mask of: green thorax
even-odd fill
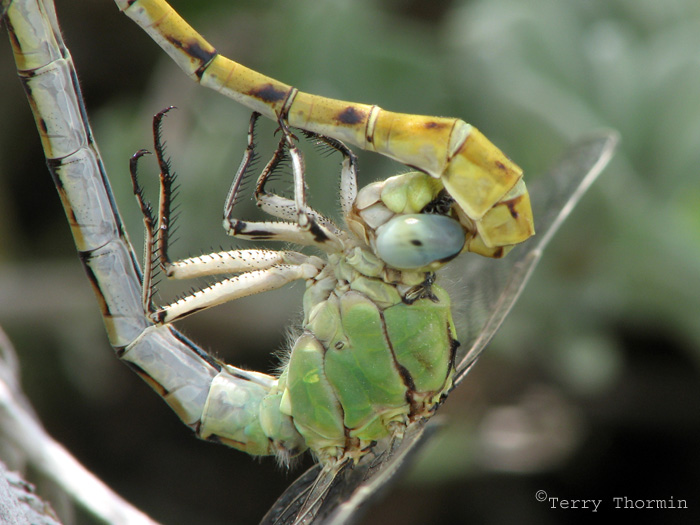
[[[336,457],[366,448],[372,442],[399,431],[410,421],[430,416],[452,383],[455,334],[448,294],[429,280],[430,274],[386,269],[384,263],[367,250],[355,246],[344,254],[332,255],[323,275],[307,289],[304,299],[304,332],[294,345],[284,376],[280,410],[293,418],[294,424],[308,444],[322,459]]]

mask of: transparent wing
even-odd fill
[[[367,507],[367,503],[378,498],[392,479],[408,465],[415,454],[439,427],[439,420],[434,419],[429,421],[422,420],[412,425],[407,429],[403,439],[387,440],[380,442],[366,455],[361,458],[357,465],[346,465],[337,473],[325,473],[318,464],[310,468],[285,491],[262,520],[261,525],[290,525],[320,523],[327,525],[340,525],[357,521]],[[311,500],[313,505],[307,504]]]
[[[573,145],[547,175],[540,178],[532,186],[531,193],[537,236],[512,250],[504,260],[464,257],[461,263],[450,265],[448,272],[452,279],[460,281],[461,293],[467,300],[459,309],[463,329],[459,334],[461,345],[457,357],[457,374],[454,386],[460,383],[496,332],[519,296],[550,239],[611,158],[618,138],[614,132],[607,131],[596,134]],[[344,467],[337,474],[324,472],[317,466],[311,468],[289,487],[263,519],[264,524],[330,523],[339,524],[356,521],[361,515],[363,507],[383,489],[408,462],[435,431],[440,423],[434,419],[415,423],[409,427],[403,439],[378,443],[357,465]]]
[[[536,180],[531,186],[531,196],[536,236],[515,248],[502,260],[479,259],[463,257],[459,263],[447,267],[446,272],[452,279],[459,280],[459,294],[465,298],[459,307],[458,334],[461,345],[457,352],[455,386],[459,384],[496,332],[518,298],[551,238],[611,158],[618,139],[616,132],[605,131],[582,140],[571,147],[546,175]],[[451,294],[456,305],[458,298]]]

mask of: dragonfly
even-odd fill
[[[254,453],[278,452],[284,458],[311,446],[322,461],[293,484],[263,520],[272,523],[343,522],[351,518],[375,491],[386,483],[432,432],[427,422],[441,401],[465,377],[510,310],[554,232],[609,160],[616,141],[614,133],[605,132],[576,144],[531,194],[537,238],[513,248],[512,236],[493,250],[486,250],[484,215],[467,215],[470,194],[452,178],[454,148],[437,146],[444,162],[430,166],[418,163],[433,162],[423,152],[410,157],[398,157],[413,146],[376,150],[420,169],[358,190],[353,186],[356,159],[343,140],[357,145],[358,134],[322,118],[308,126],[299,107],[271,106],[269,90],[263,103],[251,108],[278,121],[283,138],[259,177],[255,192],[262,208],[283,221],[281,226],[264,226],[234,218],[233,211],[254,155],[255,116],[249,128],[250,143],[225,205],[225,224],[236,236],[262,241],[272,237],[318,247],[327,258],[270,250],[236,250],[171,263],[167,255],[167,224],[169,220],[169,173],[156,132],[155,149],[161,163],[161,200],[157,220],[149,215],[147,203],[140,197],[149,233],[155,240],[165,272],[187,277],[189,271],[217,274],[232,261],[224,272],[238,274],[210,293],[199,293],[162,308],[151,307],[152,251],[147,253],[143,275],[121,221],[87,117],[70,54],[62,40],[53,7],[48,0],[2,0],[2,13],[9,29],[19,75],[27,92],[50,169],[65,209],[80,256],[98,298],[109,340],[120,359],[124,360],[161,395],[182,420],[202,437],[220,441]],[[354,413],[361,429],[353,435],[319,436],[323,421],[346,425],[333,416],[326,420],[294,410],[302,394],[321,407],[328,399],[294,388],[291,383],[316,385],[322,381],[300,365],[302,380],[289,369],[278,377],[240,369],[215,359],[171,326],[174,320],[222,300],[267,290],[271,275],[282,269],[282,285],[292,277],[315,280],[305,301],[312,309],[327,302],[317,298],[342,279],[321,273],[352,266],[341,247],[347,238],[359,244],[359,267],[368,274],[367,265],[381,267],[388,281],[363,274],[354,280],[371,302],[361,305],[374,316],[381,300],[404,309],[424,305],[419,321],[433,315],[443,327],[438,359],[443,382],[426,380],[408,360],[391,386],[404,392],[403,404],[396,402],[389,412]],[[295,127],[305,131],[341,155],[341,209],[346,216],[372,209],[355,219],[358,225],[340,228],[305,204],[303,155],[296,149]],[[402,257],[387,264],[401,249],[378,247],[402,235],[382,236],[382,228],[401,216],[413,216],[418,225],[463,231],[464,243],[453,243],[435,259],[406,262]],[[466,333],[456,334],[448,305],[449,298],[432,276],[442,265],[457,272],[466,284]],[[265,182],[285,155],[292,160],[295,183],[294,199],[264,192]],[[529,197],[519,177],[512,187],[504,191],[490,209],[520,205],[528,238],[532,232]],[[463,264],[458,256],[467,242],[479,238],[469,251],[497,257],[512,249],[507,258],[497,261],[486,259]],[[320,339],[333,319],[313,324],[308,310],[310,333]],[[365,333],[350,328],[342,345],[367,350],[368,346],[351,341]],[[405,377],[418,377],[430,387],[406,389]],[[391,208],[403,193],[408,203],[399,213]],[[406,326],[407,311],[400,312],[398,326]],[[199,60],[194,46],[189,46],[186,56]],[[311,337],[305,337],[303,348],[315,347]],[[252,275],[253,284],[248,289],[240,283]],[[352,289],[341,295],[353,298],[360,293]],[[408,240],[427,241],[428,237],[416,237],[413,231]],[[340,103],[359,112],[363,106]],[[142,152],[132,162],[132,174],[135,170]],[[269,407],[261,419],[260,405]],[[272,440],[262,427],[272,428]],[[162,8],[164,1],[147,4]],[[378,113],[369,107],[367,118]],[[298,100],[317,101],[309,95]],[[289,414],[298,414],[299,425]]]

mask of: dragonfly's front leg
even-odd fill
[[[305,197],[303,156],[294,143],[294,139],[285,123],[280,119],[283,136],[272,156],[263,169],[258,179],[254,196],[259,207],[270,215],[284,220],[275,222],[263,221],[243,221],[233,216],[235,206],[240,196],[240,190],[244,179],[248,176],[255,157],[255,124],[260,114],[253,113],[250,122],[246,152],[235,176],[225,204],[224,213],[224,228],[229,235],[252,240],[272,240],[292,242],[303,245],[314,245],[327,252],[342,250],[342,243],[337,235],[340,231],[331,220],[307,206]],[[282,161],[289,157],[291,158],[294,175],[294,189],[295,197],[293,201],[264,190],[265,183],[278,167]]]
[[[357,156],[342,141],[329,137],[308,131],[302,130],[307,137],[315,140],[318,145],[336,151],[342,155],[340,186],[341,207],[344,218],[349,215],[357,197],[358,187],[357,181],[358,165]]]
[[[343,157],[341,168],[340,186],[341,208],[345,218],[349,215],[357,196],[357,157],[347,146],[340,141],[314,133],[302,130],[307,138],[315,140],[317,145],[339,152]],[[266,165],[258,180],[254,194],[257,203],[260,208],[273,216],[287,220],[293,220],[297,215],[297,203],[293,200],[266,191],[265,186],[273,169]],[[332,221],[316,212],[311,208],[307,208],[307,214],[311,215],[316,221],[337,232],[338,228]],[[286,138],[283,138],[278,149],[286,145]],[[281,151],[286,152],[286,148]]]

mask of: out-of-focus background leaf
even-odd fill
[[[449,423],[400,486],[366,516],[366,522],[572,523],[589,518],[587,511],[557,511],[534,499],[540,489],[555,497],[604,499],[599,512],[612,513],[614,497],[688,500],[688,511],[635,511],[635,519],[686,522],[698,517],[700,481],[700,9],[696,0],[456,0],[443,2],[344,0],[172,2],[224,54],[306,91],[406,112],[462,117],[478,127],[535,178],[571,141],[597,127],[617,128],[623,139],[615,159],[558,234],[521,300],[479,364],[441,410]],[[301,470],[285,474],[270,460],[257,461],[224,447],[198,442],[147,386],[116,360],[106,342],[95,301],[75,255],[70,235],[43,159],[24,94],[14,76],[9,45],[1,45],[0,58],[0,320],[20,353],[25,387],[48,430],[121,494],[164,523],[254,523]],[[132,152],[150,145],[150,115],[170,104],[181,108],[167,118],[165,134],[181,182],[178,256],[232,245],[219,226],[223,199],[244,147],[248,111],[186,79],[148,38],[106,0],[62,1],[56,7],[81,79],[96,136],[132,240],[141,245],[141,221],[128,184],[127,163]],[[218,308],[182,323],[185,332],[230,362],[269,372],[284,341],[284,327],[299,317],[301,286]],[[308,151],[311,202],[327,212],[336,207],[336,160],[321,162]],[[360,155],[363,183],[395,173],[402,168],[368,153]],[[153,195],[156,165],[146,162],[140,170]],[[90,523],[89,518],[65,506],[65,522]],[[23,458],[10,455],[2,459],[20,469]],[[270,124],[261,133],[272,144]]]

